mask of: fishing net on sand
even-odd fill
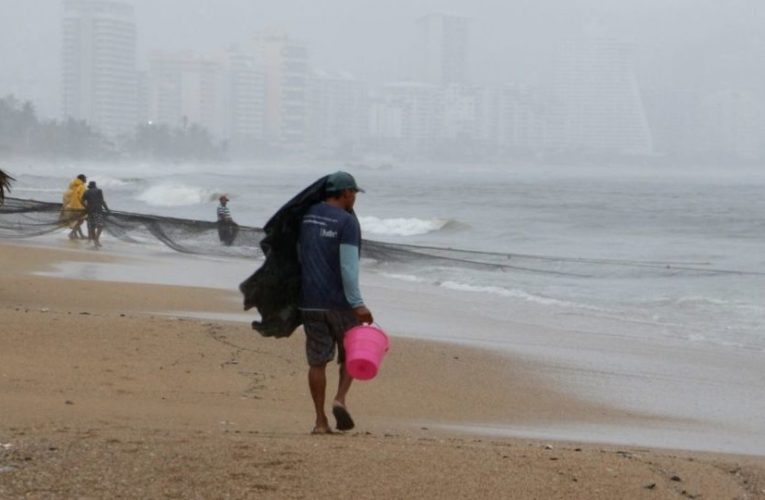
[[[459,268],[501,272],[544,274],[552,276],[584,278],[593,277],[639,275],[670,276],[678,274],[765,274],[712,268],[707,262],[668,262],[609,259],[599,259],[492,252],[383,242],[365,239],[362,245],[362,257],[381,264],[399,264],[415,268],[430,267]],[[178,252],[201,255],[264,258],[260,243],[265,234],[261,227],[238,226],[238,232],[230,247],[221,242],[218,223],[211,221],[186,219],[119,211],[112,211],[106,214],[104,231],[114,237],[126,242],[141,243],[161,243]],[[67,234],[72,215],[62,215],[61,204],[7,197],[0,208],[0,239],[29,238],[57,232]]]
[[[176,251],[184,253],[219,256],[263,256],[258,246],[264,232],[259,228],[239,226],[235,241],[229,246],[222,243],[217,222],[160,216],[112,210],[105,214],[105,232],[123,241],[134,243],[145,243],[160,242]],[[63,212],[60,204],[56,203],[10,198],[6,198],[5,202],[0,208],[0,238],[28,238],[67,230],[83,213]]]

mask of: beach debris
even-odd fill
[[[581,452],[582,450],[582,448],[575,448],[574,451],[577,452]]]
[[[676,475],[673,475],[670,479],[671,481],[680,482],[683,480],[678,476]]]
[[[0,466],[0,474],[5,473],[12,472],[16,470],[16,468],[12,466]]]
[[[74,405],[74,402],[70,400],[66,400],[65,403],[67,405]]]
[[[40,312],[45,313],[49,312],[51,310],[48,308],[42,308],[41,307]]]
[[[13,444],[11,443],[0,443],[0,448],[4,449],[5,450],[11,449],[13,446]]]
[[[644,486],[645,489],[649,489],[650,490],[655,489],[656,485],[656,483],[651,483]]]
[[[553,446],[549,444],[548,444],[544,446],[544,449],[549,450],[553,450]]]
[[[82,311],[78,314],[83,315],[90,315],[91,313],[84,311]]]

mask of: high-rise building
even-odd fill
[[[263,70],[254,55],[235,49],[227,51],[225,59],[226,84],[227,130],[226,136],[230,141],[232,152],[246,154],[257,153],[264,140],[265,83]]]
[[[370,144],[376,148],[387,148],[391,151],[409,154],[428,154],[439,137],[439,131],[443,123],[442,116],[441,95],[437,86],[419,82],[397,82],[384,85],[374,97],[370,111]]]
[[[469,19],[464,17],[442,14],[430,14],[417,20],[417,56],[415,74],[418,80],[424,82],[436,85],[463,84],[468,83],[468,59]]]
[[[64,118],[82,119],[101,132],[113,137],[133,130],[137,122],[136,31],[133,6],[125,2],[101,0],[64,0],[62,90]]]
[[[187,52],[181,53],[154,53],[150,60],[149,87],[149,120],[156,123],[179,127],[183,127],[195,124],[204,128],[216,138],[223,138],[226,133],[226,101],[224,73],[222,62],[212,58],[206,58]]]
[[[441,107],[441,123],[437,133],[438,139],[449,142],[457,141],[470,142],[477,140],[479,128],[479,113],[480,96],[477,88],[458,85],[450,85],[441,89],[439,103]]]
[[[539,153],[545,146],[547,109],[546,102],[536,88],[514,84],[480,88],[479,92],[478,119],[478,135],[481,143],[488,153],[503,156],[523,155],[527,156]]]
[[[576,152],[588,155],[594,154],[641,155],[652,153],[652,140],[635,72],[631,44],[607,38],[591,38],[566,43],[560,52],[553,81],[552,96],[554,101],[550,124],[551,148],[558,151]]]
[[[264,116],[265,136],[268,143],[277,148],[294,151],[304,150],[306,143],[307,122],[308,50],[305,45],[292,39],[282,33],[263,33],[254,36],[254,54],[262,66],[265,82],[265,111]]]
[[[346,73],[331,73],[323,71],[315,71],[309,82],[309,119],[308,136],[311,144],[330,153],[349,153],[357,149],[367,136],[368,120],[368,91],[365,83]]]

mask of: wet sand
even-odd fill
[[[355,382],[347,401],[358,426],[351,432],[311,437],[312,409],[307,387],[302,332],[281,340],[263,338],[241,323],[191,319],[165,315],[166,310],[241,314],[236,291],[53,278],[34,275],[61,261],[107,262],[119,258],[106,253],[0,244],[0,491],[0,498],[128,497],[133,498],[466,498],[765,498],[765,459],[619,446],[490,437],[443,429],[468,424],[500,425],[580,422],[596,424],[623,423],[682,426],[684,421],[668,421],[577,400],[538,376],[545,368],[527,360],[446,344],[393,338],[393,347],[375,381]],[[336,370],[330,370],[330,389],[336,381]]]

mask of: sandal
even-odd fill
[[[355,425],[353,420],[350,414],[346,408],[341,404],[337,402],[333,404],[333,414],[336,419],[337,424],[336,425],[337,430],[344,431],[353,429]]]

